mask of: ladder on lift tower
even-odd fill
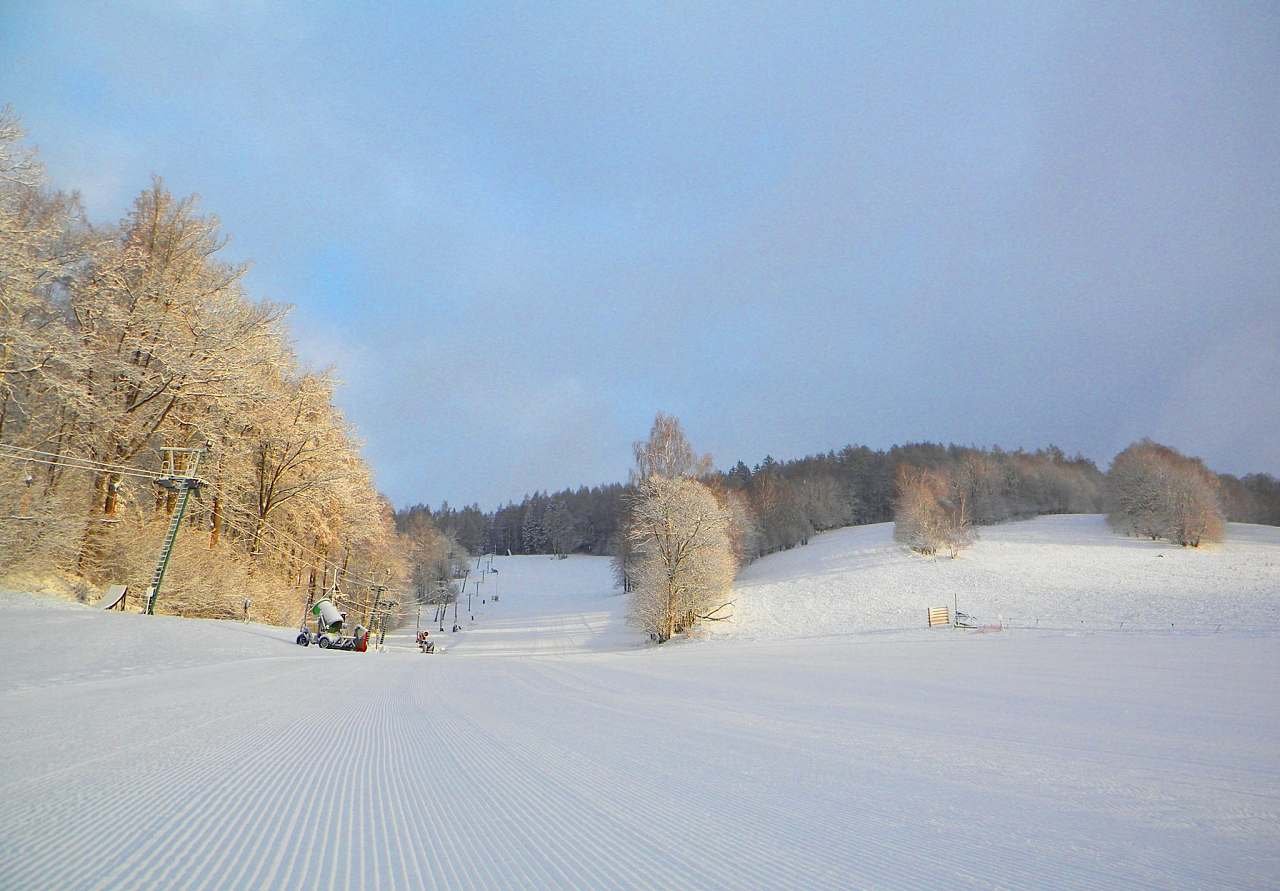
[[[144,611],[148,614],[153,614],[156,599],[172,554],[172,550],[185,513],[190,494],[204,483],[196,476],[201,458],[210,444],[206,443],[202,448],[164,448],[165,458],[165,472],[155,481],[158,485],[178,493],[178,501],[162,544],[161,552],[144,598]]]

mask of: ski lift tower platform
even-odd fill
[[[197,476],[201,459],[211,446],[211,442],[206,441],[203,446],[191,448],[165,447],[161,449],[164,465],[161,475],[155,479],[155,484],[178,494],[178,501],[164,539],[160,555],[149,586],[144,597],[144,613],[154,614],[154,607],[190,495],[193,491],[197,492],[205,482]]]

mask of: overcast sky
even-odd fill
[[[256,296],[292,303],[297,348],[310,363],[336,365],[344,410],[360,430],[381,488],[397,503],[496,503],[539,489],[621,480],[656,410],[678,414],[695,444],[724,466],[866,443],[875,447],[922,439],[1014,447],[1054,443],[1105,463],[1131,440],[1149,434],[1231,473],[1280,469],[1280,4],[1049,4],[665,4],[624,10],[620,4],[171,3],[0,3],[0,102],[15,106],[58,187],[80,189],[92,219],[117,220],[155,172],[177,193],[197,192],[233,238],[229,256],[255,262],[248,284]]]

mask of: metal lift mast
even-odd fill
[[[165,474],[155,481],[163,487],[178,493],[178,501],[163,542],[161,552],[146,595],[145,613],[154,615],[155,604],[172,552],[173,548],[191,493],[199,488],[204,482],[196,476],[199,464],[209,445],[208,443],[201,448],[164,448],[165,458]]]

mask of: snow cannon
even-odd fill
[[[324,630],[334,633],[340,631],[344,621],[343,615],[328,598],[322,598],[313,605],[311,612],[318,617],[319,623]]]

